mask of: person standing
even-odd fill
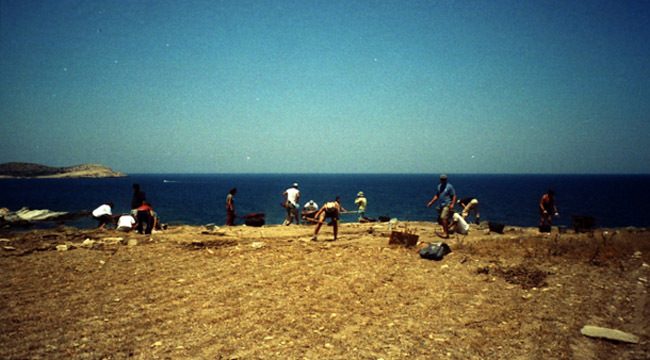
[[[443,228],[443,238],[449,238],[449,220],[453,215],[454,209],[454,205],[456,201],[456,195],[454,187],[449,183],[446,174],[442,174],[440,177],[440,183],[438,186],[436,195],[432,199],[427,205],[429,208],[438,198],[441,209],[440,217]]]
[[[135,217],[137,216],[137,211],[138,208],[146,203],[146,196],[145,192],[140,189],[140,185],[138,183],[134,183],[132,186],[134,190],[134,193],[131,202],[131,215]]]
[[[341,211],[342,212],[347,213],[348,211],[343,208],[340,204],[341,199],[338,195],[334,201],[326,202],[317,212],[314,217],[317,221],[311,241],[317,241],[317,235],[320,229],[326,218],[330,218],[332,221],[334,237],[334,240],[337,240],[338,226],[339,215]]]
[[[553,189],[548,189],[547,194],[544,194],[541,199],[539,204],[541,221],[540,224],[540,228],[547,223],[550,229],[552,218],[552,214],[559,218],[559,213],[556,207],[555,202],[555,193]]]
[[[478,199],[471,197],[460,199],[459,198],[458,203],[463,209],[462,214],[463,219],[466,219],[470,212],[473,211],[475,216],[475,223],[478,225],[480,222],[480,215],[478,211]]]
[[[366,209],[367,207],[367,200],[365,197],[364,193],[362,191],[358,192],[358,193],[354,203],[357,205],[359,217],[359,221],[360,221],[365,218]]]
[[[226,201],[226,207],[227,217],[226,224],[227,226],[231,226],[235,224],[235,220],[237,215],[235,210],[234,203],[234,197],[237,192],[237,188],[232,188],[227,196]]]
[[[292,187],[288,189],[283,193],[283,197],[285,201],[285,205],[287,210],[287,216],[283,224],[289,226],[293,221],[294,218],[298,226],[299,224],[299,201],[300,193],[298,189],[298,184],[294,183]]]

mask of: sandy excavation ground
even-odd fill
[[[504,235],[473,227],[469,236],[454,236],[446,241],[453,251],[441,261],[421,260],[417,248],[389,245],[389,224],[341,224],[339,241],[332,241],[332,227],[322,226],[318,242],[310,242],[313,226],[232,227],[209,230],[201,226],[178,226],[149,236],[105,230],[78,230],[70,228],[0,233],[0,359],[496,359],[650,359],[650,303],[648,296],[650,273],[650,231],[639,229],[598,229],[591,233],[541,234],[535,229],[506,227]],[[586,324],[624,331],[640,337],[637,344],[587,337],[580,333]],[[407,227],[424,242],[440,241],[438,224],[411,222],[398,224],[398,231]]]

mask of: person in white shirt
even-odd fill
[[[286,190],[283,194],[285,200],[285,204],[287,211],[287,216],[282,225],[290,225],[293,221],[294,218],[298,226],[299,224],[299,207],[298,205],[300,194],[297,183],[294,183],[292,187]]]
[[[123,215],[119,217],[117,224],[117,231],[128,232],[135,228],[137,225],[137,223],[134,217],[129,214],[123,214]]]
[[[305,204],[302,211],[317,211],[319,208],[317,204],[312,200],[309,201],[309,202]]]
[[[469,230],[469,226],[465,219],[458,213],[454,213],[452,222],[451,227],[456,233],[461,234],[467,234]]]
[[[302,210],[301,215],[303,223],[313,223],[314,221],[313,217],[315,213],[319,210],[318,206],[317,202],[316,204],[313,200],[311,200],[305,204]]]
[[[108,224],[114,223],[115,220],[112,214],[113,202],[108,202],[99,206],[99,207],[92,211],[92,217],[99,222],[98,228],[103,229]]]

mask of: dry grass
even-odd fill
[[[453,252],[439,262],[419,259],[416,249],[388,246],[389,228],[384,224],[345,224],[340,228],[341,240],[310,242],[311,226],[216,229],[213,233],[199,227],[178,227],[147,237],[108,231],[63,229],[0,234],[7,249],[0,250],[2,273],[0,284],[0,359],[40,359],[63,358],[86,359],[323,359],[478,359],[501,358],[541,359],[610,358],[637,359],[650,358],[648,283],[638,279],[650,279],[650,239],[650,232],[621,229],[591,234],[539,234],[533,229],[512,228],[502,236],[475,229],[471,235],[448,240]],[[621,344],[583,337],[579,330],[586,324],[615,328],[641,336],[641,344]],[[409,222],[408,229],[417,233],[423,241],[438,241],[435,224]],[[319,239],[328,239],[332,230],[323,226]],[[69,244],[68,251],[53,250],[59,244]],[[125,237],[120,244],[111,237]],[[125,245],[132,238],[139,244]]]

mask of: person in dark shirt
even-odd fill
[[[138,183],[134,183],[133,186],[134,192],[131,203],[131,212],[132,216],[137,217],[137,211],[138,208],[146,203],[146,196],[145,192],[140,189],[140,185]]]

